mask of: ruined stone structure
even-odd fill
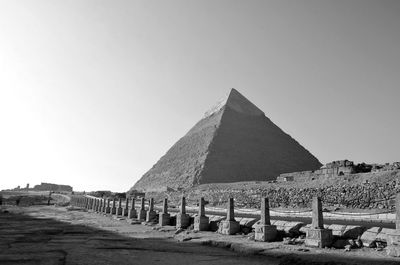
[[[395,162],[391,164],[389,163],[387,163],[383,165],[377,164],[372,165],[372,169],[371,172],[377,172],[388,171],[399,170],[400,168],[400,162]]]
[[[71,186],[67,185],[63,185],[48,183],[43,183],[43,182],[39,185],[35,185],[33,188],[33,190],[40,191],[49,191],[64,192],[72,192],[73,190],[73,188]]]
[[[189,132],[170,148],[166,154],[137,182],[131,190],[151,191],[171,188],[175,189],[191,187],[198,184],[260,180],[275,180],[281,173],[318,169],[322,166],[314,156],[290,136],[284,132],[277,126],[258,108],[233,88],[228,97],[206,114]]]
[[[324,177],[341,176],[345,176],[358,173],[362,173],[371,172],[372,165],[368,165],[363,163],[355,165],[353,161],[345,160],[338,161],[334,161],[329,163],[317,170],[304,171],[298,172],[293,172],[280,174],[277,178],[277,182],[292,181],[306,181],[304,182],[315,180]]]

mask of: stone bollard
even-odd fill
[[[176,228],[179,229],[184,229],[190,226],[190,217],[187,213],[186,215],[186,203],[185,198],[183,195],[181,199],[181,203],[180,212],[177,214],[176,219]]]
[[[314,197],[312,203],[312,225],[310,229],[306,233],[305,245],[309,247],[321,247],[319,248],[329,247],[332,245],[333,237],[331,229],[324,229],[323,222],[322,204],[320,197]]]
[[[147,211],[146,218],[146,222],[155,222],[157,218],[157,214],[154,210],[154,200],[152,197],[149,202],[149,210]]]
[[[270,220],[269,206],[269,202],[268,198],[263,198],[261,202],[261,217],[260,224],[255,225],[255,240],[258,241],[269,242],[275,240],[275,239],[277,235],[277,230],[275,225],[271,225]]]
[[[234,215],[234,202],[233,198],[230,198],[228,203],[227,216],[226,220],[221,221],[219,225],[218,232],[219,233],[223,234],[232,235],[237,233],[240,232],[240,223],[235,220]]]
[[[386,252],[387,250],[387,255],[395,257],[400,257],[400,193],[396,195],[395,210],[396,212],[395,217],[395,221],[396,227],[395,231],[387,235],[387,245]]]
[[[96,201],[93,197],[91,200],[92,200],[91,207],[91,211],[94,212],[95,210],[95,205],[96,207],[95,203],[96,205]]]
[[[90,209],[90,198],[88,198],[86,197],[85,209],[88,210]]]
[[[129,208],[129,198],[126,198],[125,207],[124,207],[122,216],[128,216]]]
[[[137,218],[137,211],[135,209],[135,198],[132,198],[131,205],[131,206],[128,213],[128,218],[130,219]]]
[[[97,212],[98,202],[98,200],[96,199],[94,199],[94,206],[93,211],[96,212]]]
[[[137,219],[140,221],[145,221],[146,219],[145,201],[145,198],[141,198],[141,206],[137,216]]]
[[[101,213],[105,213],[105,212],[107,205],[107,201],[105,197],[103,200],[103,204],[101,209]]]
[[[112,206],[111,210],[110,214],[111,212],[111,215],[115,215],[116,213],[116,198],[113,198]]]
[[[122,203],[122,198],[119,198],[118,205],[118,207],[116,211],[116,216],[121,216],[123,212]]]
[[[100,205],[100,200],[96,198],[95,200],[96,200],[95,212],[98,212]]]
[[[105,208],[105,214],[110,214],[111,213],[110,200],[111,199],[107,199],[107,204]]]
[[[208,231],[209,229],[209,219],[206,215],[205,217],[205,202],[203,197],[201,197],[199,203],[199,211],[197,216],[195,216],[194,221],[194,230],[197,231]]]
[[[166,197],[163,202],[163,209],[161,213],[159,213],[159,225],[162,226],[170,225],[170,214],[168,212],[168,200]]]
[[[103,200],[101,199],[97,200],[99,201],[98,208],[97,207],[97,212],[100,213],[102,212],[103,204]]]

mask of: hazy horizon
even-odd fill
[[[400,1],[366,1],[362,0],[340,1],[123,1],[74,0],[70,1],[29,0],[13,1],[0,0],[0,74],[0,164],[1,190],[28,184],[32,187],[43,182],[71,185],[76,190],[101,190],[126,191],[221,98],[233,87],[264,112],[266,116],[308,150],[324,164],[336,160],[348,159],[356,162],[379,163],[400,161],[400,126],[398,122],[398,101],[400,94]]]

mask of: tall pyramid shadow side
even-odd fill
[[[132,189],[143,190],[163,190],[167,187],[175,189],[180,188],[187,188],[197,184],[262,180],[272,180],[282,173],[317,169],[321,167],[321,163],[308,151],[266,117],[264,113],[237,91],[232,89],[227,99],[205,114],[204,118],[197,123],[189,132],[170,148],[166,154],[136,183]]]

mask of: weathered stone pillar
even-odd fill
[[[396,195],[396,199],[395,206],[396,214],[395,216],[396,220],[395,224],[396,222],[396,230],[400,231],[400,193]]]
[[[94,207],[93,211],[96,212],[97,212],[98,202],[97,198],[95,199],[94,200]]]
[[[306,238],[305,242],[306,246],[313,247],[318,247],[322,248],[331,246],[333,239],[332,230],[328,229],[324,229],[323,222],[322,204],[320,197],[314,197],[312,204],[312,225],[310,229],[306,233]]]
[[[201,197],[199,203],[199,210],[197,216],[195,216],[194,221],[194,230],[197,231],[208,231],[209,229],[209,219],[206,215],[205,217],[205,202],[203,197]]]
[[[190,226],[190,217],[187,213],[186,215],[186,201],[184,196],[183,195],[181,199],[181,203],[180,212],[177,214],[176,219],[176,227],[177,229],[181,228],[184,229]]]
[[[116,198],[113,198],[112,206],[111,210],[111,214],[114,215],[116,214]]]
[[[102,213],[106,213],[105,212],[107,206],[107,202],[106,198],[103,198],[103,204],[101,210]]]
[[[390,234],[387,235],[387,246],[386,250],[388,255],[391,256],[396,257],[400,257],[400,193],[396,195],[395,210],[396,212],[395,217],[395,221],[396,227],[395,231]]]
[[[123,214],[121,215],[125,216],[128,216],[129,208],[129,198],[126,198],[125,205],[124,209],[123,210]]]
[[[271,225],[270,220],[269,206],[269,202],[268,198],[262,198],[261,205],[261,217],[260,224],[255,225],[255,240],[258,241],[269,242],[275,240],[275,239],[277,235],[277,230],[275,225]]]
[[[104,201],[102,199],[98,199],[98,205],[97,212],[100,213],[102,212],[103,204],[102,202]]]
[[[146,222],[156,222],[157,220],[157,214],[154,210],[154,199],[152,198],[150,198],[149,205],[149,210],[147,212],[146,218]]]
[[[96,205],[96,200],[93,198],[91,198],[91,210],[94,211],[95,211],[95,205],[96,207],[95,203]]]
[[[105,213],[108,214],[112,213],[111,212],[110,201],[109,197],[107,200],[107,205],[105,209]]]
[[[161,213],[159,213],[159,225],[162,226],[170,225],[170,214],[168,212],[168,199],[166,198],[164,198],[163,204],[163,208]]]
[[[128,214],[128,218],[130,219],[137,218],[137,213],[135,209],[135,198],[132,198],[131,203],[131,204]]]
[[[146,219],[145,201],[145,199],[143,196],[141,199],[141,205],[140,209],[138,213],[137,219],[140,221],[145,221]]]
[[[230,235],[236,234],[236,233],[240,232],[240,226],[239,222],[236,221],[234,217],[234,199],[230,198],[228,202],[227,215],[227,216],[226,220],[220,222],[218,230],[218,233]]]
[[[118,207],[116,213],[117,216],[121,216],[123,212],[122,203],[122,198],[119,198],[118,205]]]

